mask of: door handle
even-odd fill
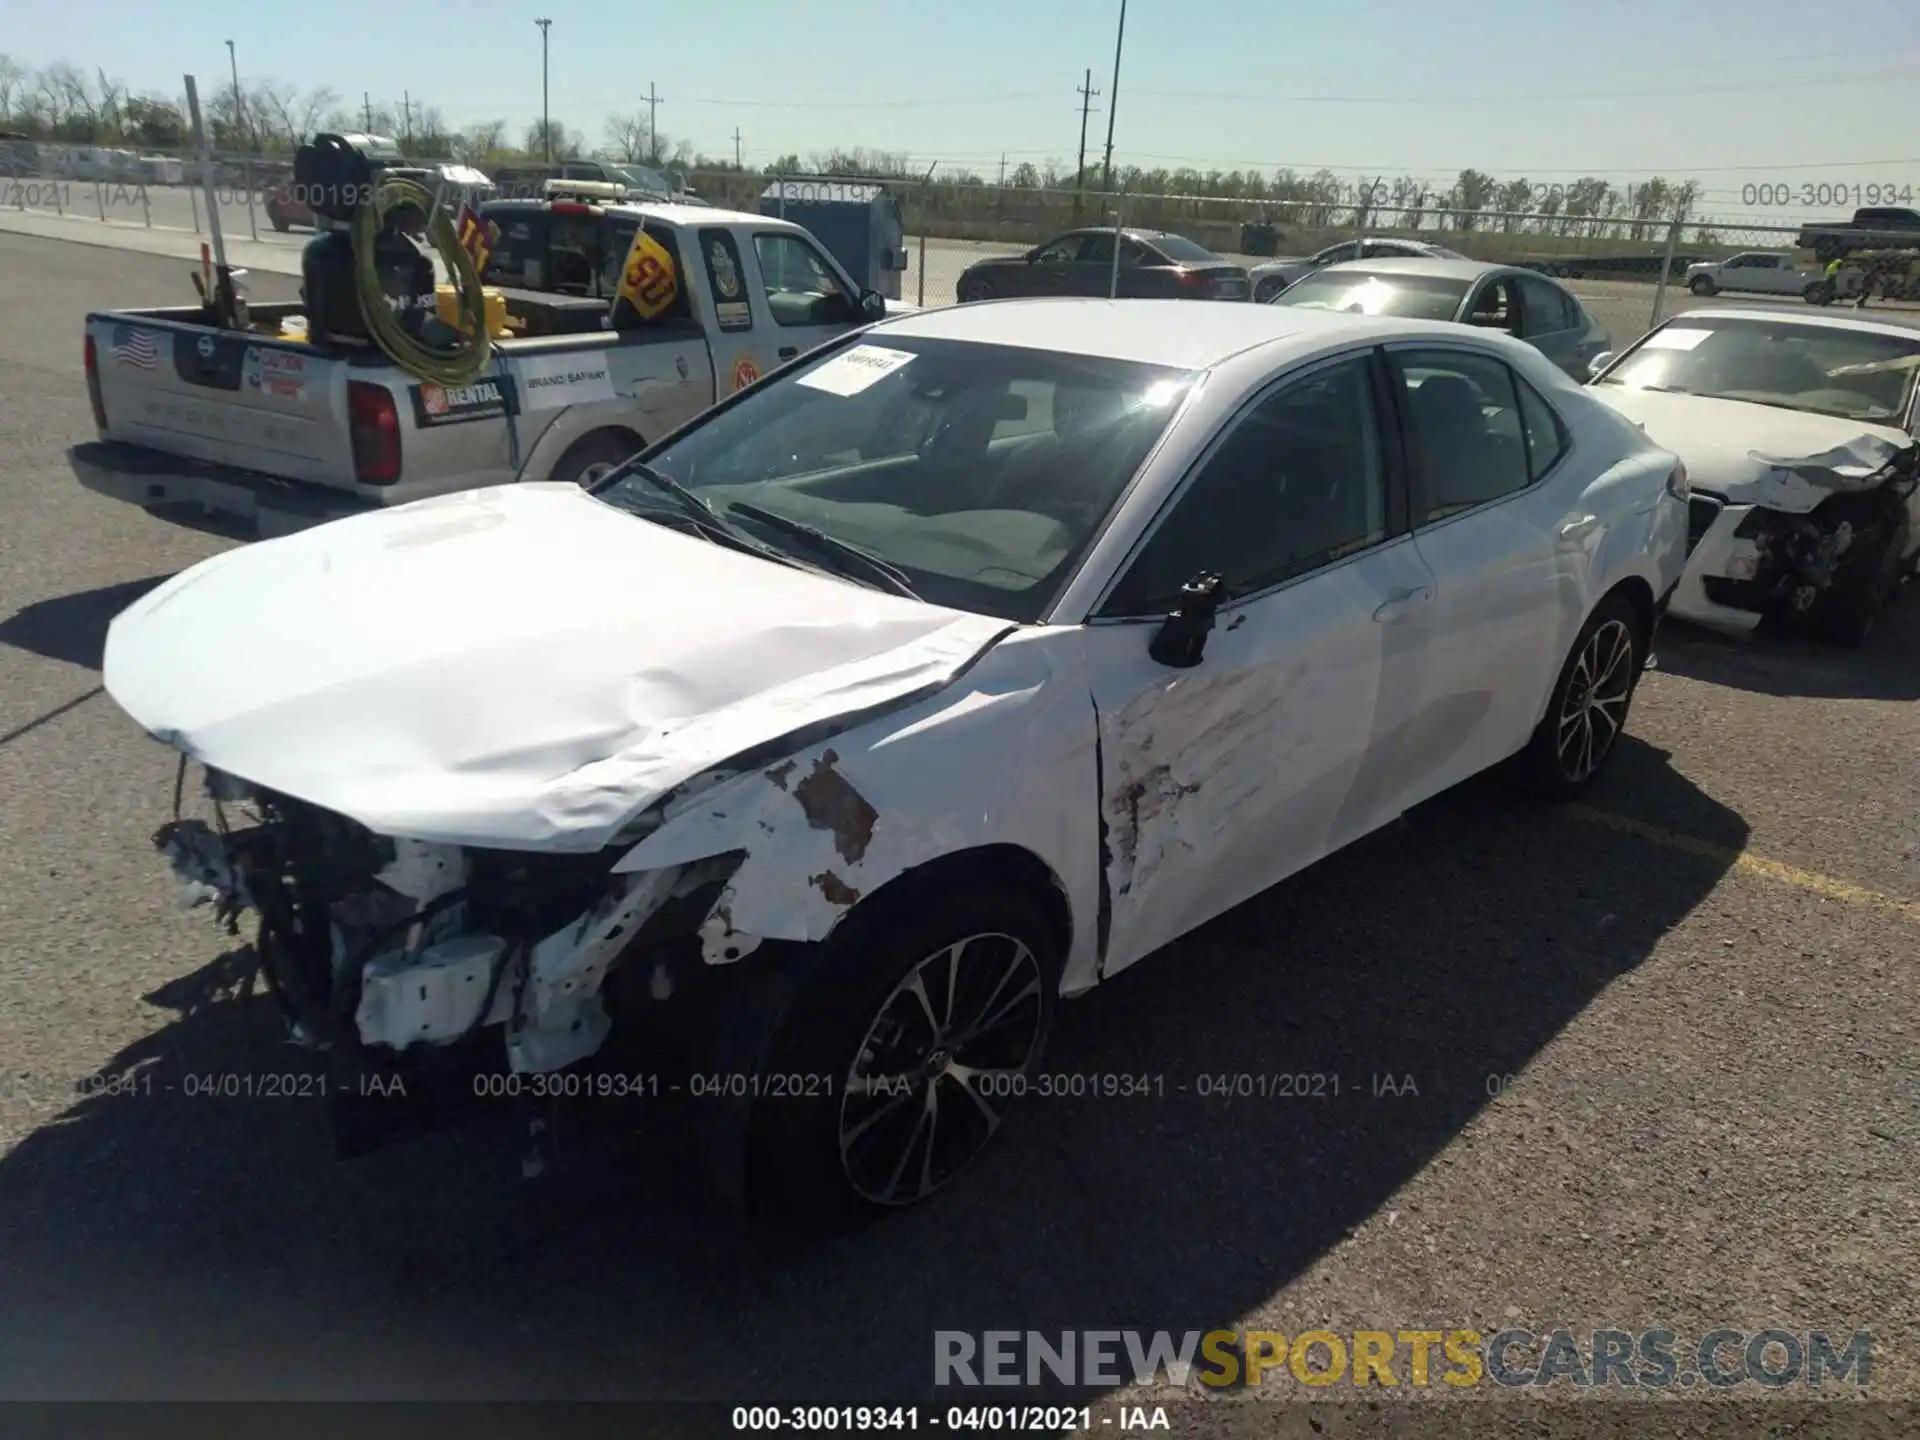
[[[1422,586],[1397,590],[1373,611],[1373,619],[1377,622],[1388,622],[1407,613],[1416,605],[1431,599],[1433,593],[1431,587]]]
[[[779,359],[784,360],[789,360],[795,358],[799,352],[797,346],[785,346],[778,349],[777,354]]]

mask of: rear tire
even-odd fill
[[[1648,652],[1645,618],[1626,596],[1616,591],[1603,598],[1579,633],[1555,683],[1544,718],[1517,759],[1520,779],[1535,793],[1552,800],[1572,800],[1589,788],[1617,747]]]
[[[643,447],[639,441],[607,430],[581,438],[565,453],[548,477],[551,481],[589,486],[610,470],[625,461]]]
[[[965,1172],[986,1148],[1040,1060],[1054,1015],[1062,962],[1053,930],[1038,906],[1016,890],[985,888],[905,894],[863,916],[857,908],[826,943],[749,1063],[764,1083],[771,1077],[806,1078],[774,1094],[757,1094],[746,1121],[742,1208],[755,1220],[802,1231],[841,1231],[922,1202]],[[895,1080],[876,1092],[873,1081]]]

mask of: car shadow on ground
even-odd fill
[[[1902,587],[1864,642],[1856,647],[1799,635],[1760,634],[1736,639],[1676,620],[1663,628],[1659,648],[1659,670],[1707,683],[1777,697],[1824,699],[1920,700],[1920,582],[1910,581]]]
[[[29,604],[0,623],[0,644],[96,671],[102,669],[106,632],[115,616],[171,577],[161,575]]]
[[[1688,854],[1651,866],[1633,836],[1516,797],[1483,777],[1246,904],[1064,1009],[1044,1070],[1064,1095],[1029,1100],[996,1149],[956,1190],[854,1236],[808,1244],[742,1231],[710,1194],[697,1159],[695,1103],[634,1102],[564,1129],[558,1171],[535,1187],[522,1183],[507,1115],[345,1164],[332,1160],[322,1105],[266,1077],[315,1072],[309,1056],[282,1043],[265,998],[236,999],[250,956],[238,947],[147,997],[167,1022],[113,1059],[78,1101],[55,1108],[0,1164],[0,1267],[10,1289],[0,1392],[20,1396],[555,1398],[928,1398],[937,1330],[1231,1327],[1380,1210],[1608,985],[1641,964],[1721,879],[1722,863]],[[1629,739],[1590,803],[1739,847],[1747,826],[1673,770],[1662,752]]]

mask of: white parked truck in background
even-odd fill
[[[280,333],[298,303],[252,306],[254,329],[242,333],[207,324],[199,306],[95,312],[85,320],[86,374],[100,439],[70,449],[69,461],[83,486],[180,523],[256,538],[298,530],[336,517],[457,491],[525,480],[590,481],[715,403],[828,340],[886,315],[889,302],[858,287],[805,229],[777,218],[677,205],[610,206],[666,251],[678,284],[666,311],[643,321],[603,297],[502,290],[514,338],[497,339],[488,371],[460,388],[422,382],[370,347],[306,343]]]
[[[1723,291],[1786,295],[1802,297],[1823,278],[1820,271],[1799,265],[1793,255],[1767,252],[1749,252],[1735,255],[1724,261],[1695,263],[1687,268],[1685,279],[1688,288],[1695,296],[1710,296]]]

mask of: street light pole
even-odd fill
[[[548,103],[548,31],[552,22],[550,18],[538,18],[535,22],[542,32],[542,69],[543,119],[542,129],[545,163],[551,164],[552,159],[552,141]]]
[[[235,49],[235,43],[231,38],[224,42],[229,50],[235,111],[236,131],[242,135],[245,131],[245,118],[237,72],[237,55]]]
[[[1103,170],[1103,189],[1111,195],[1113,188],[1112,164],[1114,128],[1117,111],[1117,101],[1126,16],[1126,0],[1121,0],[1117,36],[1113,77],[1108,96],[1108,123]]]

